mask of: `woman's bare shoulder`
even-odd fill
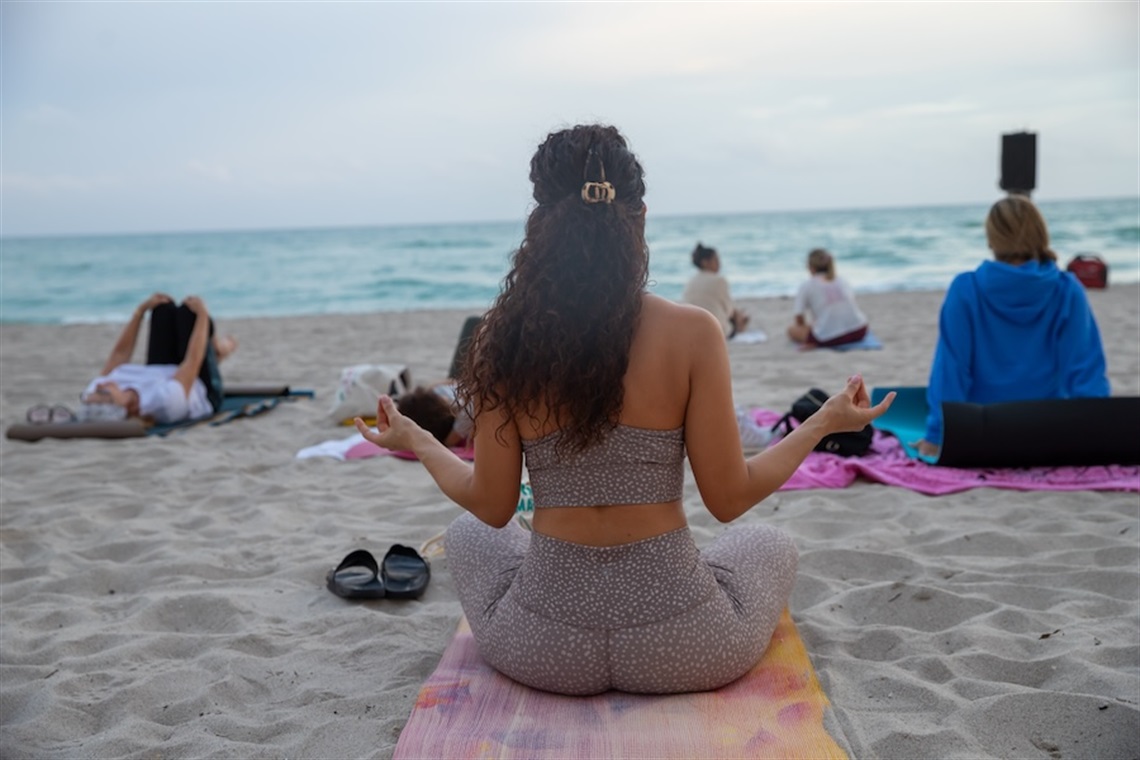
[[[672,301],[653,294],[644,294],[642,309],[643,317],[651,321],[655,326],[673,331],[680,330],[698,335],[708,332],[714,333],[723,339],[723,334],[719,323],[711,313],[702,307]]]

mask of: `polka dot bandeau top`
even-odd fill
[[[683,491],[684,429],[658,430],[619,425],[609,433],[604,441],[583,451],[561,457],[555,448],[562,431],[556,431],[534,440],[523,440],[522,444],[536,508],[656,503],[680,500]]]

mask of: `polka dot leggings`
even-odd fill
[[[698,550],[687,527],[620,546],[595,548],[525,531],[514,520],[504,529],[491,528],[468,513],[455,520],[444,537],[447,560],[463,608],[482,656],[492,667],[515,680],[538,689],[570,695],[589,695],[612,689],[641,693],[670,693],[709,690],[731,682],[746,673],[762,657],[793,587],[798,555],[790,536],[765,525],[733,525],[703,551]]]

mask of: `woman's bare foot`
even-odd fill
[[[224,335],[220,336],[216,335],[213,340],[214,347],[219,362],[223,360],[238,349],[238,343],[236,337],[229,335]]]

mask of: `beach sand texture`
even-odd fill
[[[392,542],[417,546],[442,531],[458,513],[417,463],[386,457],[347,462],[293,458],[300,448],[353,433],[326,418],[340,368],[361,362],[406,362],[422,382],[444,377],[465,311],[223,321],[218,327],[241,337],[241,348],[224,369],[230,382],[278,381],[317,391],[317,399],[286,403],[267,415],[156,439],[0,442],[0,755],[6,758],[210,757],[389,758],[416,696],[457,627],[460,611],[445,557],[434,562],[432,583],[421,601],[348,603],[325,590],[324,576],[350,549],[365,548],[380,556]],[[1135,493],[974,491],[934,498],[861,480],[847,489],[777,493],[740,519],[775,523],[796,538],[802,562],[790,609],[834,711],[835,739],[856,758],[1140,758],[1140,497]],[[797,353],[782,337],[791,299],[744,302],[769,342],[729,346],[737,403],[782,410],[812,385],[833,392],[856,370],[871,385],[925,385],[942,293],[894,293],[859,299],[884,347],[881,351]],[[29,326],[0,325],[0,416],[5,426],[22,421],[26,408],[42,401],[71,403],[109,351],[120,325]],[[1114,395],[1140,395],[1140,287],[1115,286],[1089,294],[1105,340]],[[686,474],[685,507],[700,545],[724,528],[703,510],[691,474]]]

